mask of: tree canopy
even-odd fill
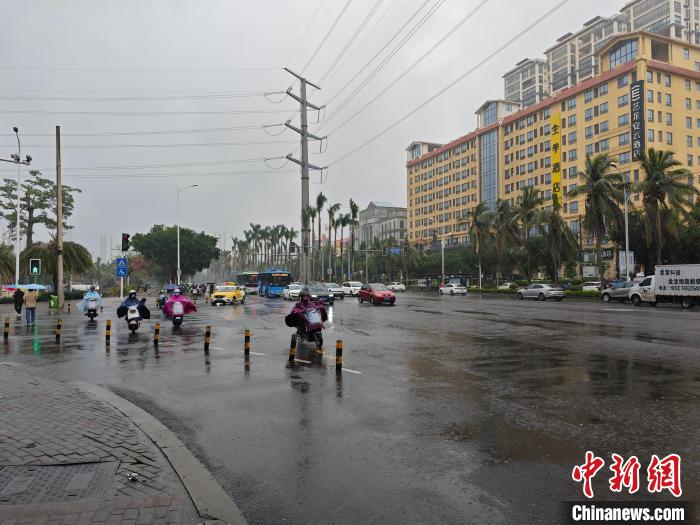
[[[175,277],[177,268],[177,231],[175,226],[154,225],[148,233],[136,234],[132,237],[132,244],[135,250],[141,254],[145,260],[153,264],[155,271],[165,277]],[[220,250],[216,247],[218,239],[203,232],[198,233],[190,229],[180,227],[180,242],[181,268],[184,275],[192,275],[208,267],[211,262],[219,256]]]

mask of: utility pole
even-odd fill
[[[301,121],[301,129],[295,127],[288,121],[284,124],[289,128],[298,133],[301,137],[301,160],[294,159],[291,154],[287,155],[287,159],[293,162],[301,167],[302,196],[300,217],[304,210],[308,208],[309,204],[309,168],[316,170],[320,170],[325,169],[312,165],[308,163],[308,141],[309,137],[315,140],[322,140],[322,138],[309,133],[307,119],[307,107],[317,110],[323,109],[312,104],[307,101],[307,83],[318,90],[322,89],[310,82],[305,78],[287,68],[283,68],[289,73],[300,80],[300,96],[297,96],[291,92],[291,87],[285,93],[300,103]],[[308,257],[310,249],[310,229],[305,226],[304,221],[302,221],[301,234],[302,232],[302,249],[300,255],[300,272],[303,277],[305,284],[308,284]]]
[[[63,273],[63,233],[62,222],[63,218],[62,209],[62,192],[61,169],[61,147],[60,126],[56,126],[56,180],[57,224],[56,243],[57,247],[56,252],[56,278],[58,305],[59,310],[63,310],[64,304]]]

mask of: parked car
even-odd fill
[[[283,291],[283,298],[286,300],[298,300],[300,293],[304,285],[300,284],[293,283],[285,287]]]
[[[450,295],[452,296],[457,295],[467,295],[468,291],[467,288],[460,284],[450,283],[446,283],[440,290],[440,295]]]
[[[499,291],[500,290],[509,290],[510,288],[514,283],[509,282],[505,282],[498,286]]]
[[[600,291],[601,289],[601,282],[599,281],[595,281],[591,282],[586,282],[582,283],[582,291]]]
[[[387,288],[390,290],[394,292],[405,292],[406,288],[404,284],[400,282],[393,282],[389,284],[388,283]]]
[[[347,281],[342,283],[342,287],[344,294],[349,296],[353,296],[357,295],[361,288],[363,286],[361,282],[357,281]]]
[[[358,299],[359,303],[370,302],[375,305],[384,304],[389,304],[393,306],[395,304],[396,298],[395,294],[383,284],[379,283],[374,283],[368,284],[362,286],[358,293]]]
[[[322,302],[331,305],[334,303],[335,297],[333,293],[329,292],[325,285],[320,282],[313,282],[308,285],[308,290],[312,300]]]
[[[630,280],[630,282],[623,282],[614,284],[613,286],[604,290],[601,294],[601,300],[606,303],[612,300],[616,300],[620,302],[623,302],[629,299],[629,292],[638,284]]]
[[[237,285],[221,285],[215,287],[213,294],[211,296],[210,304],[213,306],[241,303],[245,303],[245,297],[246,295],[245,290],[241,290]]]
[[[524,287],[517,289],[517,298],[521,300],[526,298],[530,298],[538,300],[554,299],[557,301],[561,301],[564,297],[564,290],[559,287],[555,287],[549,284],[534,283]]]
[[[345,294],[343,288],[336,283],[325,283],[325,286],[327,290],[333,294],[336,299],[344,299]]]

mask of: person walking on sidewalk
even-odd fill
[[[34,325],[36,318],[37,294],[36,290],[28,290],[24,296],[23,300],[25,307],[26,322],[28,326]]]
[[[17,314],[17,317],[21,319],[21,313],[23,302],[24,292],[19,288],[17,288],[13,295],[14,305],[15,310]]]

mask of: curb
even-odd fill
[[[83,382],[73,382],[77,387],[92,394],[100,400],[107,403],[123,414],[143,432],[160,450],[167,458],[189,494],[198,512],[202,518],[216,520],[233,525],[246,525],[246,521],[237,505],[221,487],[206,468],[167,427],[147,412],[132,403],[103,387]]]

